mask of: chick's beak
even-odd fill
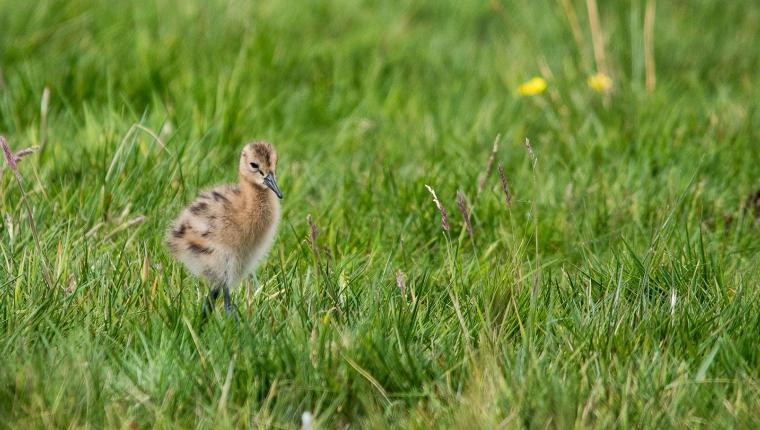
[[[276,182],[274,172],[270,172],[270,173],[266,175],[263,182],[268,187],[276,194],[278,198],[282,199],[283,195]]]

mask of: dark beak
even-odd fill
[[[264,180],[264,184],[268,187],[276,194],[278,198],[282,199],[283,195],[278,186],[275,179],[275,175],[272,171],[269,174],[265,176]]]

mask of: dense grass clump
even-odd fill
[[[749,198],[760,190],[760,7],[753,1],[536,1],[294,2],[202,1],[0,1],[0,131],[14,152],[35,145],[40,150],[19,160],[20,185],[9,167],[0,171],[0,420],[3,427],[299,428],[303,412],[313,413],[315,428],[405,428],[760,428],[760,202]],[[203,186],[234,180],[241,144],[253,138],[272,141],[280,153],[278,179],[285,194],[283,224],[266,264],[233,297],[240,316],[231,319],[218,312],[205,326],[197,321],[205,287],[169,256],[161,241],[170,218]],[[544,78],[547,89],[521,96],[517,86],[533,77]],[[434,189],[447,214],[449,230],[443,231],[441,216],[425,184]],[[613,81],[609,92],[586,81],[599,71]],[[598,2],[598,27],[589,19],[588,6]],[[500,167],[512,198],[508,206],[499,175]],[[38,247],[28,219],[32,218],[39,237]],[[492,142],[502,136],[491,163]]]

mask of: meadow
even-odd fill
[[[760,70],[760,4],[752,1],[575,0],[269,1],[138,0],[133,2],[0,0],[0,130],[13,152],[38,147],[17,162],[19,178],[2,157],[0,175],[0,428],[37,428],[756,428],[760,428]],[[207,287],[171,257],[162,240],[169,222],[201,188],[235,180],[241,145],[256,138],[271,141],[279,151],[278,181],[284,194],[282,224],[267,261],[234,294],[235,318],[218,311],[203,325],[198,316]],[[446,211],[448,231],[444,227],[429,185]]]

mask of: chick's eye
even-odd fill
[[[257,163],[251,162],[250,164],[251,168],[256,169],[256,170],[259,169],[259,165]]]

